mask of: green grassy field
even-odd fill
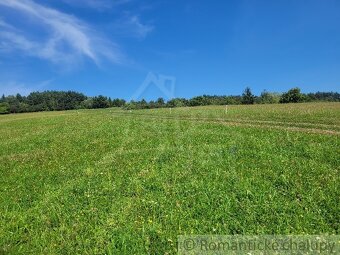
[[[165,109],[130,111],[115,109],[33,113],[0,116],[0,254],[176,254],[178,234],[340,234],[340,184],[340,103],[313,103],[306,104],[230,106],[226,115],[224,106]]]

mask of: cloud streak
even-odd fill
[[[83,7],[92,8],[98,10],[100,10],[111,9],[112,7],[122,5],[130,2],[133,0],[61,0],[64,2],[70,5],[79,7]]]
[[[1,49],[14,50],[20,50],[31,56],[35,56],[44,59],[48,60],[54,63],[71,64],[79,61],[80,57],[84,57],[91,60],[98,65],[105,59],[115,63],[122,63],[124,58],[117,45],[101,37],[84,22],[71,15],[66,14],[54,9],[38,4],[33,1],[29,0],[11,1],[13,0],[0,0],[0,5],[22,13],[39,22],[39,28],[46,30],[48,35],[41,40],[33,39],[29,33],[21,31],[15,31],[12,26],[0,20],[0,25],[3,29],[0,33]]]
[[[4,21],[4,20],[0,18],[0,27],[8,29],[13,29],[15,28]]]
[[[134,16],[130,17],[127,24],[130,25],[133,31],[137,36],[141,38],[145,38],[147,35],[148,34],[153,31],[154,28],[155,27],[143,24],[142,24],[138,16]]]
[[[152,25],[143,24],[140,19],[138,15],[126,15],[124,18],[113,24],[112,25],[113,30],[118,34],[121,35],[128,37],[132,37],[140,39],[145,39],[145,37],[155,29]]]

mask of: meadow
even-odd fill
[[[185,234],[339,234],[340,214],[340,103],[302,103],[298,104],[229,106],[227,112],[224,106],[193,107],[128,111],[116,108],[96,110],[87,110],[0,115],[0,254],[177,254],[177,235]]]

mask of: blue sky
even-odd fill
[[[0,0],[0,93],[10,94],[21,93],[25,95],[32,91],[53,90],[76,90],[91,96],[102,94],[107,96],[129,99],[140,89],[149,72],[159,75],[169,76],[176,80],[173,96],[180,97],[190,97],[203,94],[240,94],[247,85],[257,94],[264,90],[282,92],[298,85],[304,92],[329,91],[339,91],[340,85],[340,0],[211,0],[161,0],[157,1],[135,0]],[[137,95],[150,100],[160,96],[169,97],[157,86],[151,85]]]

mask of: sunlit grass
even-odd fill
[[[323,103],[317,104],[230,106],[226,115],[224,107],[200,107],[168,109],[146,110],[129,112],[115,109],[36,113],[0,116],[0,172],[0,254],[131,254],[176,254],[177,235],[182,234],[339,234],[339,192],[340,145],[339,132],[340,103]],[[256,126],[244,126],[241,120],[250,120],[252,125],[257,121],[267,121],[266,125],[261,122]],[[271,129],[269,122],[275,122],[276,129]],[[322,131],[318,133],[311,133],[310,129]],[[326,129],[335,133],[323,133]],[[292,126],[300,129],[289,130]],[[242,124],[232,125],[233,121]]]

